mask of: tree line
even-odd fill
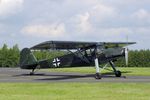
[[[5,43],[2,48],[0,50],[0,67],[14,67],[18,65],[19,57],[19,52],[20,52],[17,44],[12,47],[13,48],[8,48],[8,47]]]
[[[125,64],[125,59],[124,58],[120,58],[117,62],[115,62],[117,66],[122,67],[150,67],[150,50],[146,49],[148,50],[133,50],[129,51],[129,59],[128,57],[129,61],[128,65]]]
[[[129,62],[128,66],[125,65],[125,59],[123,58],[118,59],[117,63],[116,61],[116,66],[122,67],[150,67],[150,50],[133,50],[129,51]],[[5,43],[1,49],[0,47],[0,67],[15,67],[19,66],[19,62],[20,52],[19,48],[17,44],[12,47],[13,48],[8,48],[8,47]],[[57,56],[61,56],[65,54],[67,52],[54,51],[56,52],[49,51],[45,51],[41,52],[39,51],[35,51],[33,52],[37,59],[39,60],[44,59],[48,59],[46,58],[50,59],[53,58]]]

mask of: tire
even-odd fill
[[[29,76],[30,75],[34,75],[34,72],[30,72]]]
[[[117,76],[115,77],[121,77],[121,71],[116,71],[115,75]]]
[[[95,79],[101,79],[101,75],[98,73],[95,74]]]

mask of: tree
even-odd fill
[[[18,45],[14,45],[13,48],[8,48],[8,47],[5,43],[0,51],[0,67],[13,67],[17,65],[19,60],[19,50]]]
[[[9,59],[7,59],[8,57],[8,52],[9,54],[8,47],[6,44],[4,44],[1,50],[0,60],[1,64],[2,67],[7,66],[7,63]]]

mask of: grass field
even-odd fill
[[[122,74],[124,75],[128,75],[141,76],[150,76],[150,68],[142,67],[123,67],[125,68],[121,67],[116,68],[123,72]],[[92,74],[95,73],[95,68],[93,67],[84,67],[80,68],[82,67],[79,67],[75,68],[63,68],[49,69],[45,69],[47,70],[43,69],[46,71],[53,72],[73,72],[84,73],[88,73]],[[110,72],[112,71],[103,70],[102,73],[105,73]]]
[[[150,100],[150,83],[0,83],[0,100]]]

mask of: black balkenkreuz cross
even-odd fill
[[[53,63],[53,64],[55,67],[59,67],[60,63],[60,60],[58,58],[54,58]]]

